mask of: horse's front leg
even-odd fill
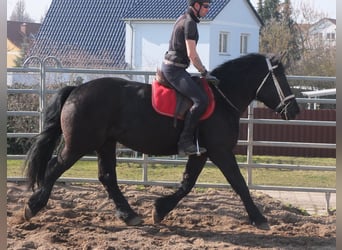
[[[228,152],[223,149],[219,149],[211,153],[210,160],[216,165],[217,165],[233,189],[240,197],[245,207],[249,217],[251,224],[256,226],[262,229],[269,229],[266,217],[264,217],[256,206],[251,197],[249,189],[246,183],[244,178],[241,173],[234,154],[232,152]]]
[[[109,198],[112,198],[116,206],[117,211],[116,213],[117,217],[124,221],[128,225],[138,225],[142,223],[142,219],[138,214],[133,211],[120,189],[117,182],[116,165],[115,151],[116,147],[115,143],[106,143],[100,150],[97,150],[98,160],[99,175],[99,179],[109,194]]]
[[[155,202],[155,207],[153,213],[153,220],[155,224],[161,222],[170,211],[175,208],[179,201],[189,193],[194,186],[198,177],[202,170],[204,166],[207,158],[204,154],[200,156],[190,156],[186,165],[185,171],[183,174],[183,179],[179,188],[173,194],[158,198]]]

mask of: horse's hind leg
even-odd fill
[[[155,224],[161,222],[170,211],[175,208],[179,201],[189,193],[194,186],[198,177],[202,170],[204,166],[207,158],[204,154],[200,156],[190,156],[186,166],[185,172],[183,174],[183,179],[181,185],[175,193],[162,197],[158,198],[155,202],[155,207],[153,213],[153,220]]]
[[[101,149],[97,150],[98,157],[99,175],[99,179],[109,194],[109,198],[112,198],[116,206],[117,212],[117,216],[121,219],[128,225],[138,225],[142,223],[142,220],[138,214],[133,211],[126,199],[123,195],[119,187],[117,182],[116,167],[116,160],[115,155],[116,143],[111,142],[105,144]]]
[[[57,179],[77,161],[81,156],[75,155],[68,152],[65,147],[58,157],[52,157],[48,164],[43,181],[39,185],[38,190],[34,192],[32,196],[29,199],[24,211],[24,218],[27,220],[31,219],[34,216],[44,207],[45,207],[47,203],[51,193],[53,187]]]

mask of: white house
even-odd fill
[[[32,47],[30,51],[32,55],[41,57],[54,56],[58,58],[64,67],[100,68],[121,69],[155,70],[160,64],[167,49],[173,25],[178,17],[187,10],[187,0],[97,0],[67,1],[53,0]],[[223,62],[237,57],[246,53],[258,51],[259,44],[259,32],[262,22],[259,16],[249,0],[214,0],[206,17],[202,19],[199,25],[200,38],[198,46],[198,50],[206,67],[211,69]]]
[[[327,18],[323,18],[314,24],[309,28],[309,33],[311,38],[312,44],[318,43],[319,44],[323,43],[324,45],[328,47],[332,46],[336,46],[336,19]]]
[[[262,21],[249,0],[214,0],[207,17],[203,18],[198,26],[199,30],[200,36],[197,48],[203,62],[206,67],[210,70],[222,63],[248,53],[258,52],[259,46],[259,31],[262,25]],[[162,7],[165,1],[162,0],[155,3],[154,8],[158,13],[152,11],[148,14],[141,10],[145,7],[138,4],[134,9],[126,14],[123,19],[126,24],[126,33],[125,60],[132,69],[139,70],[155,70],[162,62],[164,55],[168,48],[168,44],[173,26],[176,20],[186,9],[186,1],[182,0],[176,0],[172,3],[176,6],[179,1],[182,8],[170,8],[166,9]],[[194,68],[190,67],[189,71],[196,72]]]

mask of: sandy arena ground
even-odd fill
[[[267,231],[261,230],[249,225],[247,215],[241,201],[232,190],[222,189],[197,189],[191,192],[165,219],[161,224],[156,225],[152,223],[151,215],[155,198],[173,192],[172,188],[158,187],[131,186],[121,185],[123,192],[132,206],[144,219],[144,224],[140,226],[127,226],[121,221],[115,217],[115,208],[112,201],[108,199],[104,189],[100,184],[56,184],[48,204],[46,208],[28,222],[22,220],[22,213],[25,202],[32,195],[23,184],[9,183],[7,194],[7,215],[8,237],[7,249],[21,250],[26,249],[55,250],[69,249],[98,250],[131,249],[143,250],[148,249],[175,249],[179,250],[202,249],[296,249],[300,250],[307,249],[336,249],[336,214],[325,216],[308,216],[298,209],[287,206],[260,192],[252,192],[255,202],[268,219],[271,229]]]

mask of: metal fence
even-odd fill
[[[248,128],[248,135],[246,140],[239,140],[238,145],[243,145],[247,147],[247,161],[238,163],[241,168],[246,168],[247,172],[247,183],[250,189],[259,190],[295,191],[304,192],[320,192],[326,194],[327,208],[329,208],[330,197],[331,193],[336,193],[336,188],[300,187],[278,186],[257,185],[253,183],[253,170],[261,168],[268,169],[281,169],[307,171],[329,171],[336,172],[336,166],[317,166],[301,165],[279,164],[253,163],[253,147],[257,146],[280,147],[304,147],[336,149],[336,144],[328,143],[307,143],[264,141],[253,141],[253,126],[256,124],[280,124],[310,126],[325,126],[336,127],[336,121],[317,121],[299,120],[287,121],[272,119],[255,119],[253,116],[253,110],[256,104],[254,101],[248,108],[248,114],[247,118],[241,118],[241,123],[246,123]],[[39,96],[39,111],[8,111],[7,116],[39,116],[40,132],[43,125],[43,114],[41,111],[46,107],[46,95],[55,92],[46,88],[48,79],[48,74],[55,74],[59,75],[59,79],[66,82],[74,81],[85,75],[90,76],[87,80],[104,76],[118,76],[138,80],[149,83],[156,73],[152,71],[111,70],[77,69],[70,69],[62,68],[57,59],[48,57],[43,60],[35,58],[30,59],[37,59],[39,63],[39,67],[29,67],[29,62],[25,63],[23,68],[11,68],[7,69],[8,75],[14,74],[24,74],[23,78],[27,78],[27,76],[35,75],[39,85],[39,89],[12,89],[9,85],[8,94],[29,93],[33,93]],[[177,165],[186,163],[186,159],[181,159],[176,156],[164,157],[159,158],[133,152],[131,157],[118,157],[118,162],[133,163],[139,163],[142,167],[142,175],[141,180],[119,180],[119,183],[126,184],[158,185],[169,186],[175,186],[179,184],[175,182],[150,181],[148,177],[148,165],[153,164]],[[336,83],[336,77],[317,77],[287,76],[290,81],[309,81],[332,82]],[[308,104],[312,103],[329,104],[336,105],[336,99],[325,99],[297,98],[298,103]],[[38,133],[7,133],[7,138],[31,138]],[[63,178],[62,181],[81,182],[97,182],[97,179],[84,179],[76,178]],[[199,183],[195,186],[204,187],[229,187],[229,184]],[[6,159],[24,159],[25,155],[8,155]],[[7,179],[11,181],[20,181],[24,178],[11,176]],[[91,156],[84,156],[82,160],[96,160],[96,158]],[[47,61],[54,61],[56,67],[47,66]],[[60,76],[68,74],[73,76],[68,80]],[[208,166],[213,164],[209,161]]]

